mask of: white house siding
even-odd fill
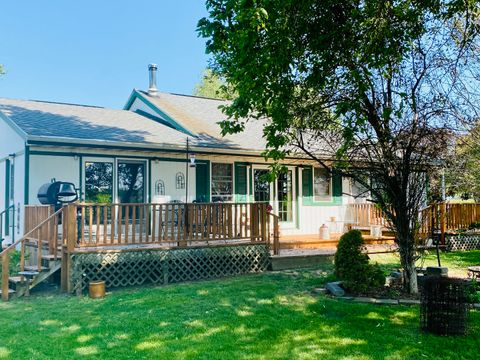
[[[137,110],[141,110],[151,115],[158,117],[159,115],[158,113],[153,110],[148,106],[141,100],[137,98],[136,98],[130,107],[129,110],[134,112]]]
[[[61,156],[39,155],[30,155],[29,188],[29,204],[40,204],[36,196],[41,185],[51,182],[53,180],[71,182],[77,187],[79,186],[79,158],[76,159],[72,156]]]
[[[186,162],[160,161],[152,161],[151,168],[152,202],[157,203],[163,203],[171,201],[185,201],[186,193],[186,189],[176,189],[176,173],[182,173],[186,176]],[[196,186],[195,168],[188,167],[188,202],[193,202],[196,198]],[[156,194],[156,181],[163,181],[165,190],[165,195]]]
[[[25,144],[23,138],[7,124],[4,120],[0,118],[0,212],[6,209],[6,198],[10,195],[5,193],[6,187],[6,162],[8,158],[14,165],[14,181],[10,186],[14,185],[14,199],[9,201],[9,205],[14,205],[17,211],[15,215],[15,230],[5,237],[7,244],[20,235],[23,227],[21,212],[23,211],[24,197],[24,155]],[[12,226],[12,218],[10,224]]]

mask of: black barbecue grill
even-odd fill
[[[74,184],[69,182],[55,181],[56,182],[47,183],[41,186],[38,192],[37,197],[41,204],[48,205],[54,205],[57,210],[64,204],[75,202],[79,198],[76,190]]]

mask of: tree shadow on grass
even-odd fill
[[[312,270],[265,274],[131,291],[117,292],[99,302],[85,298],[42,299],[19,302],[13,307],[5,308],[4,318],[8,322],[0,329],[3,351],[17,358],[75,358],[84,357],[130,359],[154,358],[231,359],[259,358],[268,359],[333,359],[346,358],[357,359],[457,358],[460,353],[465,358],[475,355],[480,344],[479,313],[474,314],[471,336],[463,338],[437,338],[419,332],[418,307],[382,306],[343,302],[323,296],[314,296],[309,290],[327,280],[329,273]]]

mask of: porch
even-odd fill
[[[326,249],[335,250],[340,234],[332,232],[329,239],[320,239],[318,234],[281,236],[278,216],[269,212],[267,203],[203,203],[133,204],[93,204],[77,203],[65,206],[56,212],[49,206],[26,206],[25,211],[25,235],[2,252],[2,300],[8,300],[8,294],[15,290],[18,296],[59,270],[61,274],[61,286],[63,291],[81,293],[91,280],[104,279],[110,287],[137,285],[145,283],[164,283],[211,278],[263,271],[270,267],[271,256],[277,256],[292,249]],[[342,229],[365,227],[382,222],[374,207],[368,204],[354,204],[349,208],[350,220]],[[10,256],[16,249],[20,250],[19,269],[10,269]],[[24,276],[17,276],[19,272],[32,272],[33,279],[31,283],[26,283]],[[373,243],[393,241],[391,237],[366,238]]]

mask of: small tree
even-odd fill
[[[418,230],[418,212],[425,202],[426,178],[444,152],[447,134],[468,129],[480,103],[480,68],[478,39],[480,11],[477,0],[404,1],[272,0],[245,1],[229,0],[206,0],[210,17],[199,20],[199,33],[207,39],[207,50],[213,57],[212,67],[234,86],[238,94],[231,105],[224,108],[227,119],[223,124],[224,133],[243,131],[246,117],[268,119],[264,129],[268,149],[265,155],[279,161],[287,155],[303,153],[332,173],[337,172],[356,181],[370,191],[373,200],[384,211],[395,231],[407,289],[414,294],[418,289],[415,267]],[[282,168],[276,165],[272,170],[277,171]]]
[[[342,280],[345,288],[355,292],[365,292],[373,288],[379,288],[385,284],[385,276],[379,266],[369,264],[369,258],[367,254],[363,252],[364,248],[364,242],[360,231],[356,230],[351,230],[343,235],[340,239],[335,257],[335,273],[338,278]]]

